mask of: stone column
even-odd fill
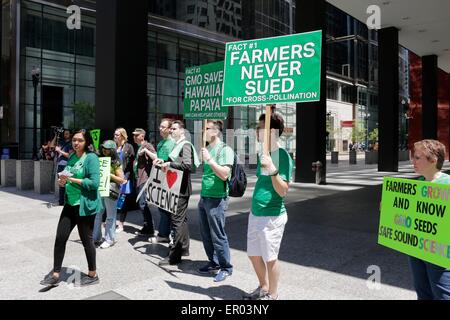
[[[34,192],[41,194],[49,194],[52,188],[53,178],[53,161],[35,161],[34,164]]]
[[[4,187],[12,187],[16,186],[16,160],[1,160],[1,185]]]
[[[34,187],[34,161],[30,160],[17,160],[16,165],[16,186],[18,190],[32,190]]]

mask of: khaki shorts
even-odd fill
[[[277,260],[281,243],[283,237],[285,226],[288,220],[287,213],[277,217],[261,217],[255,216],[250,212],[248,224],[247,243],[247,253],[249,257],[256,257],[261,256],[266,263]]]

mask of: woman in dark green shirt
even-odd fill
[[[96,270],[96,254],[92,236],[95,218],[96,214],[102,210],[101,198],[98,190],[100,179],[100,166],[98,156],[90,152],[88,148],[92,141],[90,135],[84,130],[76,132],[72,139],[73,148],[75,153],[70,156],[66,169],[59,176],[58,182],[61,187],[66,186],[65,201],[65,205],[58,224],[54,250],[54,267],[52,272],[41,281],[41,285],[53,286],[57,286],[60,280],[60,274],[65,253],[66,244],[73,229],[77,226],[80,237],[84,247],[89,267],[89,271],[88,275],[81,278],[81,285],[89,285],[98,283],[99,281]]]

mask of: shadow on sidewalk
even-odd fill
[[[165,282],[171,287],[169,288],[179,290],[195,293],[202,295],[205,295],[209,297],[213,300],[221,299],[224,300],[240,300],[245,293],[244,291],[240,289],[230,285],[220,285],[213,287],[203,288],[199,286],[195,286],[168,281]]]
[[[369,266],[375,265],[380,267],[382,274],[382,284],[413,290],[407,256],[377,244],[377,239],[379,220],[379,205],[381,197],[381,186],[365,186],[364,188],[346,192],[340,192],[287,204],[289,219],[285,232],[279,258],[285,262],[332,272],[365,280],[371,276],[367,272]],[[246,236],[248,221],[248,214],[240,214],[226,218],[226,228],[231,248],[246,252]],[[191,221],[190,229],[192,239],[201,241],[198,225]]]

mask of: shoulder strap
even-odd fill
[[[193,145],[189,141],[185,140],[184,140],[175,147],[170,154],[169,157],[172,161],[176,161],[178,159],[181,152],[181,151],[186,144],[189,144],[191,147],[191,152],[193,153],[194,163],[195,166],[198,167],[200,166],[200,162],[196,151]]]

